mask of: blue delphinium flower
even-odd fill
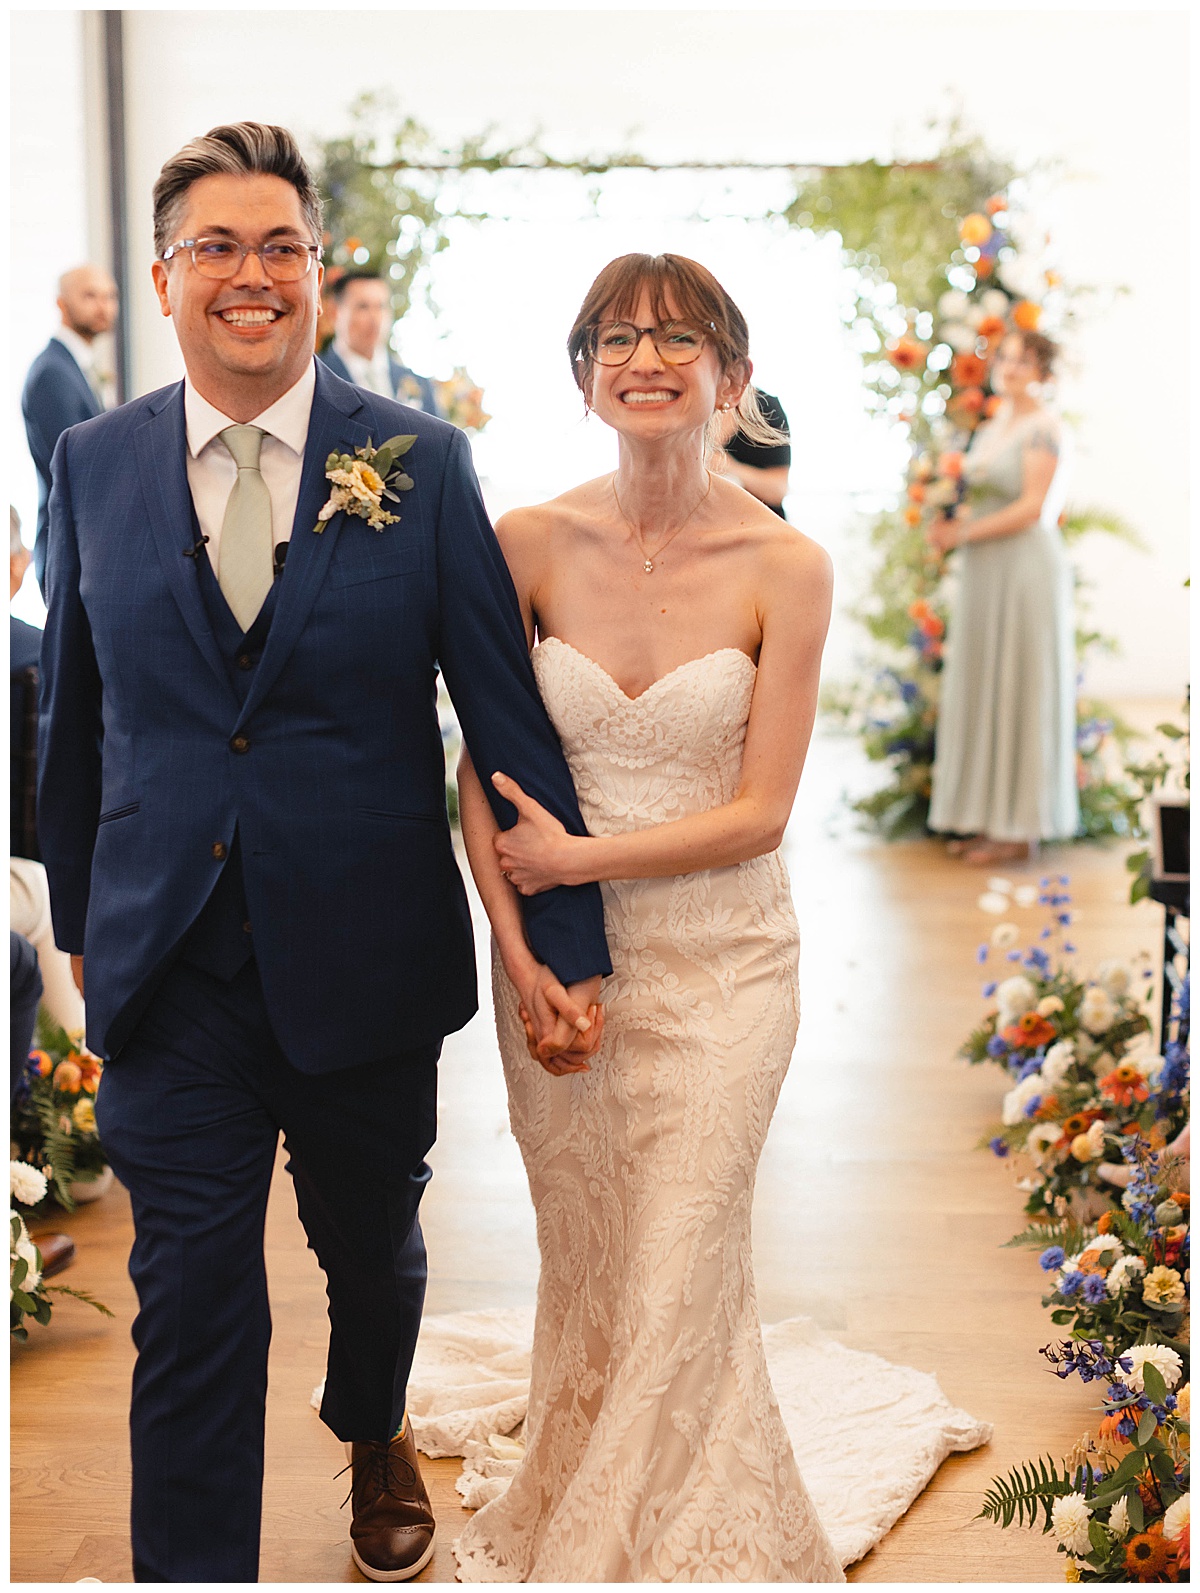
[[[982,986],[982,996],[985,1000],[989,999],[995,994],[997,987],[997,981],[992,981]]]
[[[988,959],[989,949],[987,943],[981,943],[976,952],[977,959],[977,963],[982,964]]]
[[[989,1147],[996,1156],[1000,1158],[1004,1158],[1008,1156],[1010,1152],[1009,1147],[1002,1137],[996,1136],[989,1141]]]
[[[1084,1275],[1078,1272],[1071,1272],[1064,1275],[1059,1282],[1058,1287],[1060,1293],[1065,1297],[1069,1298],[1078,1293],[1082,1286]]]
[[[1043,1251],[1039,1258],[1039,1263],[1043,1271],[1049,1272],[1057,1270],[1062,1264],[1065,1259],[1065,1252],[1061,1246],[1052,1246]]]
[[[1035,1054],[1026,1060],[1019,1069],[1017,1075],[1018,1083],[1040,1071],[1043,1057]]]
[[[988,1040],[986,1048],[987,1054],[993,1058],[1000,1058],[1007,1054],[1009,1048],[1006,1042],[998,1035],[994,1035]]]
[[[1030,1119],[1034,1118],[1042,1103],[1042,1097],[1039,1095],[1031,1097],[1024,1107],[1024,1115]]]
[[[1084,1300],[1090,1305],[1100,1305],[1105,1301],[1107,1294],[1104,1278],[1098,1275],[1092,1274],[1086,1277],[1082,1289]]]

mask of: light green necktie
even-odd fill
[[[258,467],[264,430],[250,425],[235,425],[218,434],[237,464],[238,473],[225,510],[220,539],[218,583],[234,616],[244,632],[250,628],[259,612],[273,581],[273,550],[271,497]]]

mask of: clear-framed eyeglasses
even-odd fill
[[[189,254],[195,269],[200,275],[217,279],[230,279],[238,275],[248,254],[256,254],[265,274],[274,281],[296,281],[308,275],[314,262],[322,257],[322,247],[297,238],[274,238],[258,246],[246,244],[234,238],[219,236],[206,236],[176,241],[164,250],[160,258],[166,263],[181,253]]]
[[[698,360],[706,344],[708,330],[715,330],[711,323],[706,327],[682,321],[668,321],[654,326],[640,327],[625,321],[602,322],[594,329],[591,339],[591,357],[598,364],[611,367],[624,365],[631,360],[643,336],[649,335],[662,361],[671,365],[685,365]]]

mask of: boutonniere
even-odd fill
[[[398,493],[412,489],[414,483],[397,461],[409,451],[417,439],[415,435],[400,435],[389,439],[376,450],[369,440],[366,446],[358,447],[353,454],[332,452],[327,458],[325,476],[333,487],[328,500],[320,510],[314,532],[320,534],[334,514],[343,511],[365,519],[370,527],[378,532],[401,518],[383,508],[383,499],[398,502]]]

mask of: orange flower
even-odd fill
[[[992,394],[986,398],[982,413],[986,418],[990,418],[998,412],[1002,401],[999,395]]]
[[[921,518],[921,511],[916,505],[909,505],[904,512],[904,520],[911,527],[915,527],[920,524]]]
[[[1128,1440],[1123,1437],[1118,1430],[1120,1422],[1124,1419],[1124,1411],[1118,1411],[1105,1416],[1101,1419],[1098,1429],[1098,1439],[1104,1447],[1114,1448],[1119,1445],[1128,1447],[1132,1447]]]
[[[937,462],[937,469],[940,476],[958,480],[962,475],[964,459],[963,453],[959,451],[947,451],[940,455]]]
[[[976,387],[983,382],[987,373],[987,362],[975,354],[961,353],[954,356],[950,370],[951,382],[958,387]]]
[[[1183,1570],[1190,1569],[1190,1521],[1182,1529],[1178,1537],[1174,1540],[1177,1563],[1178,1567]]]
[[[916,599],[909,607],[907,612],[909,617],[918,622],[927,617],[931,612],[926,601],[922,599]]]
[[[1007,208],[1007,202],[1004,196],[1000,194],[995,194],[988,198],[985,204],[985,209],[989,216],[1004,210]]]
[[[1078,1263],[1078,1271],[1086,1275],[1088,1273],[1106,1277],[1108,1269],[1100,1262],[1098,1251],[1085,1251]]]
[[[1058,1096],[1051,1094],[1043,1098],[1036,1114],[1038,1120],[1052,1120],[1060,1110]]]
[[[951,405],[969,413],[979,413],[983,408],[985,400],[985,395],[980,387],[968,387],[958,393]]]
[[[1111,1210],[1107,1210],[1101,1214],[1097,1224],[1098,1233],[1103,1235],[1111,1232],[1113,1223],[1113,1214]]]
[[[1015,305],[1012,311],[1012,318],[1017,327],[1025,331],[1034,331],[1038,329],[1042,313],[1040,307],[1028,300],[1022,300]]]
[[[1158,1579],[1166,1568],[1172,1552],[1163,1536],[1161,1522],[1155,1522],[1145,1532],[1137,1534],[1128,1542],[1125,1552],[1125,1568],[1132,1578],[1143,1582]]]
[[[991,275],[994,268],[994,260],[988,256],[981,256],[974,264],[974,269],[978,279],[985,280]]]
[[[29,1055],[30,1064],[33,1064],[38,1074],[43,1077],[47,1076],[53,1068],[53,1060],[45,1050],[32,1050]]]
[[[1125,1063],[1120,1065],[1100,1081],[1101,1093],[1118,1105],[1129,1108],[1135,1101],[1144,1103],[1148,1098],[1149,1092],[1145,1079],[1139,1070],[1131,1064]]]
[[[944,622],[935,614],[930,613],[919,622],[919,628],[927,638],[940,638],[944,635],[945,629]]]
[[[1015,1023],[1002,1031],[1002,1038],[1012,1045],[1033,1048],[1043,1044],[1047,1044],[1056,1037],[1057,1032],[1053,1025],[1034,1010],[1027,1012]]]
[[[1170,1192],[1170,1197],[1186,1212],[1190,1206],[1190,1193],[1180,1190],[1174,1190]]]
[[[55,1070],[53,1079],[54,1087],[65,1093],[78,1093],[82,1083],[82,1071],[76,1063],[68,1059],[61,1062]]]
[[[1063,1133],[1073,1138],[1080,1133],[1085,1133],[1090,1127],[1092,1123],[1102,1117],[1103,1113],[1095,1109],[1091,1109],[1072,1114],[1063,1121]]]
[[[976,212],[966,216],[959,224],[959,235],[963,243],[970,247],[978,247],[987,242],[993,233],[993,226],[986,215]]]
[[[918,481],[914,481],[909,484],[907,490],[907,496],[912,502],[920,504],[924,502],[926,497],[926,489],[924,485]]]
[[[976,329],[980,337],[992,341],[1004,335],[1006,324],[1001,316],[990,315],[983,318]]]
[[[924,366],[928,353],[926,346],[909,337],[903,337],[891,341],[887,346],[887,357],[896,368],[902,370],[915,370]]]

